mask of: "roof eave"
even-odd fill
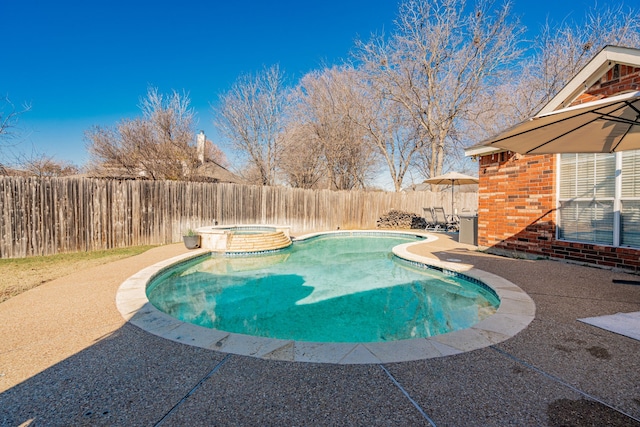
[[[491,146],[487,146],[477,145],[470,147],[466,148],[464,152],[466,157],[473,157],[484,156],[501,152],[506,150],[497,147]]]

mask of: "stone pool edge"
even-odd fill
[[[273,360],[303,362],[343,364],[373,364],[403,362],[448,356],[487,347],[509,339],[528,326],[535,316],[535,303],[525,292],[513,283],[499,276],[477,269],[470,265],[443,261],[411,253],[408,248],[426,241],[420,241],[400,245],[393,248],[393,253],[400,258],[451,272],[459,273],[481,281],[493,289],[500,299],[501,303],[496,313],[467,329],[431,337],[390,342],[362,343],[320,343],[266,338],[226,332],[182,322],[158,310],[147,299],[146,286],[163,269],[192,258],[209,255],[210,250],[199,250],[168,259],[143,269],[126,280],[120,286],[116,295],[116,306],[126,321],[154,335],[180,343],[222,352]],[[401,234],[422,235],[430,242],[438,239],[435,235],[419,233],[391,232]],[[345,230],[338,233],[358,233],[357,229],[352,231]],[[376,231],[361,231],[368,234]],[[303,240],[311,235],[298,238]]]

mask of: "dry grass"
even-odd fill
[[[0,259],[0,303],[14,296],[47,282],[85,268],[96,266],[139,254],[148,250],[154,246],[137,246],[135,247],[88,252],[59,254],[50,256],[35,257],[16,259]]]

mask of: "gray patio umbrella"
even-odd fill
[[[482,145],[496,147],[522,154],[585,153],[598,153],[640,149],[640,92],[634,92],[559,110],[548,114],[534,117],[513,127],[482,143]]]
[[[423,182],[438,185],[451,185],[452,196],[451,200],[452,206],[451,214],[454,215],[454,201],[453,197],[454,193],[454,185],[460,185],[475,184],[479,182],[478,178],[456,172],[448,172],[448,173],[434,177],[428,179]]]

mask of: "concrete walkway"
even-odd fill
[[[121,283],[136,272],[155,263],[186,252],[181,244],[159,247],[141,255],[83,271],[43,285],[0,304],[0,426],[39,425],[318,425],[557,426],[564,425],[587,426],[617,425],[640,426],[640,342],[578,321],[577,319],[640,310],[640,277],[546,260],[534,261],[484,255],[441,234],[439,240],[411,249],[418,254],[452,262],[462,262],[503,277],[525,290],[537,304],[534,322],[512,339],[481,349],[447,357],[400,363],[355,365],[320,364],[264,360],[193,347],[160,338],[125,322],[115,306],[115,295]]]

